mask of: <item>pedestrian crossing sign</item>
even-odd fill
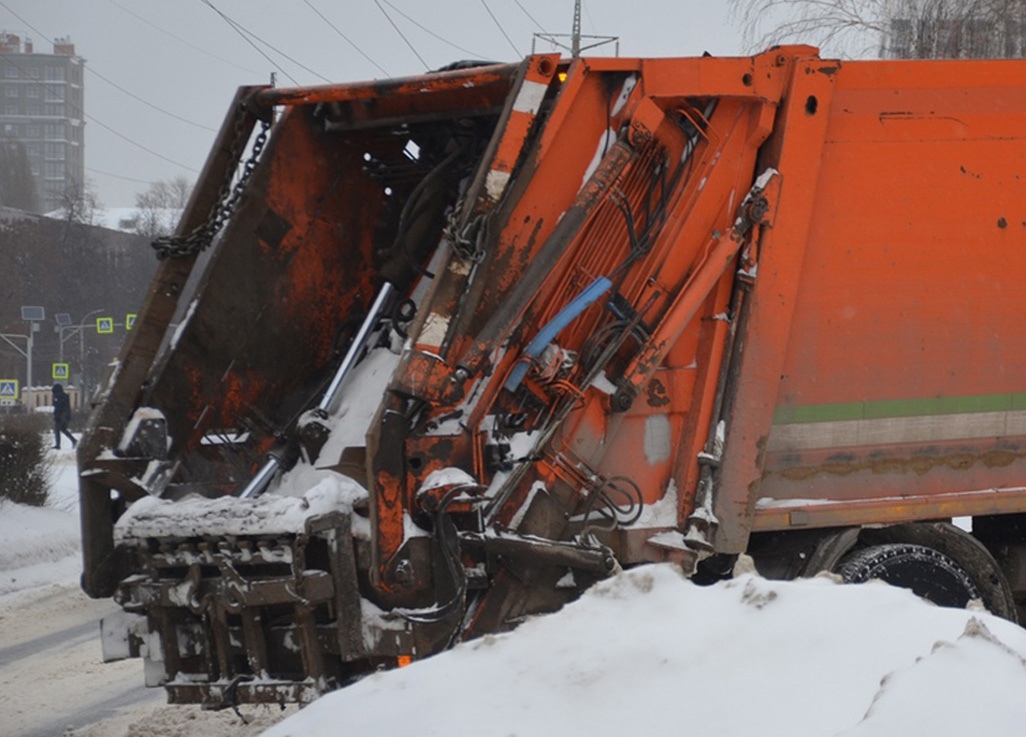
[[[0,400],[17,401],[20,396],[18,380],[10,379],[0,379]]]
[[[112,334],[114,331],[114,320],[110,317],[99,317],[96,322],[98,334]]]
[[[137,313],[127,313],[126,318],[125,325],[125,329],[129,330],[133,329],[137,317]]]
[[[52,378],[55,380],[69,380],[69,364],[65,363],[52,363]]]

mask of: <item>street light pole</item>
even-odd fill
[[[31,382],[31,354],[32,338],[31,331],[29,335],[11,334],[0,334],[0,340],[2,340],[12,347],[20,354],[27,359],[27,382]],[[26,339],[26,348],[24,351],[11,340],[14,338]]]
[[[34,385],[33,383],[32,368],[32,356],[34,340],[34,331],[36,327],[35,323],[30,323],[27,340],[27,388],[31,391]]]
[[[21,316],[23,320],[29,323],[26,354],[27,362],[26,388],[31,394],[34,387],[32,372],[33,367],[32,352],[34,341],[34,333],[39,330],[39,323],[45,319],[45,311],[43,307],[39,306],[21,306]]]
[[[100,308],[87,313],[81,320],[79,326],[80,349],[79,364],[79,369],[81,373],[81,382],[83,385],[81,388],[83,397],[89,397],[86,385],[86,370],[84,358],[84,333],[88,323],[88,318],[99,313],[104,312],[104,308]]]

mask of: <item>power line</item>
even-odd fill
[[[123,134],[105,123],[87,113],[81,108],[73,103],[65,101],[65,104],[73,109],[85,119],[90,121],[141,150],[176,166],[198,174],[198,170],[171,159]],[[24,68],[16,60],[6,53],[0,52],[0,58],[9,62],[23,72]],[[40,82],[33,82],[33,84],[45,92],[48,88]]]
[[[276,69],[289,79],[294,85],[299,86],[299,83],[261,49],[240,29],[236,23],[214,6],[210,0],[200,0],[221,17],[238,35],[258,52],[262,56]]]
[[[86,171],[108,177],[129,182],[150,185],[155,184],[155,182],[139,179],[104,171],[89,167],[84,167]]]
[[[165,161],[197,174],[201,173],[196,169],[169,158],[147,147],[128,137],[97,119],[81,111],[84,118],[98,125],[118,137],[142,150],[147,152]]]
[[[190,48],[218,61],[250,74],[259,75],[264,74],[262,72],[245,67],[211,53],[207,50],[188,41],[155,24],[114,0],[107,0],[112,4],[120,9],[124,12],[134,17],[144,24]]]
[[[435,33],[418,22],[387,0],[381,0],[388,6],[411,23],[438,40],[462,52],[470,55],[474,57],[482,58],[485,56],[462,47]]]
[[[86,64],[85,68],[94,75],[127,95],[149,107],[170,117],[185,123],[201,129],[217,133],[217,129],[193,121],[180,116],[172,112],[158,106],[142,98],[106,77],[94,69]]]
[[[109,84],[128,96],[161,113],[185,123],[209,131],[216,132],[216,130],[207,126],[182,117],[150,102],[130,91],[89,66],[84,66],[88,71],[103,81]],[[0,5],[29,28],[43,38],[49,37],[9,7],[6,2],[0,1]]]
[[[532,16],[522,4],[519,0],[514,0],[515,3],[524,13],[535,25],[540,30],[544,33],[547,33],[546,29]]]
[[[514,54],[518,57],[522,56],[522,54],[516,46],[494,14],[493,14],[486,1],[487,0],[480,0],[485,9],[509,44],[513,48]]]
[[[330,84],[331,80],[297,60],[294,59],[275,45],[265,40],[228,16],[217,8],[213,7],[213,3],[209,0],[203,0],[203,2],[211,7],[214,11],[220,15],[239,33],[243,33],[256,39],[282,57],[301,69],[313,75],[322,81]],[[296,81],[284,70],[278,67],[279,71],[291,80],[293,84],[299,86],[300,83]]]
[[[597,33],[597,27],[591,14],[588,5],[582,2],[582,6],[585,13],[591,26],[592,33]]]
[[[375,61],[338,28],[308,0],[304,0],[305,4],[312,10],[342,38],[385,76],[390,76],[388,72]]]
[[[389,23],[406,44],[421,63],[424,66],[425,70],[429,69],[429,65],[417,51],[412,44],[406,37],[385,10],[382,6],[379,0],[374,0],[375,4],[388,21]]]

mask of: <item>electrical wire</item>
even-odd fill
[[[190,125],[216,133],[216,129],[207,126],[185,118],[163,108],[139,96],[115,82],[88,65],[83,65],[89,72],[126,95],[151,108],[165,115]],[[29,28],[43,38],[49,37],[9,7],[6,2],[0,1],[0,5]]]
[[[85,119],[97,125],[130,144],[154,156],[183,169],[199,174],[199,170],[167,157],[118,131],[97,118],[86,113],[83,109],[71,102],[65,101],[61,104],[68,105]],[[23,67],[10,55],[0,52],[0,57],[24,72]],[[36,86],[45,91],[46,87],[40,82],[33,82]]]
[[[484,58],[484,55],[476,53],[458,45],[435,33],[418,22],[387,0],[381,0],[393,10],[414,25],[438,40],[457,50],[475,57]]]
[[[158,158],[199,175],[199,170],[181,163],[147,147],[121,133],[115,129],[83,111],[80,111],[84,118],[96,124],[130,144]]]
[[[86,171],[104,176],[110,177],[116,179],[139,184],[153,185],[155,182],[139,179],[104,171],[89,167],[84,167]]]
[[[582,8],[584,12],[588,19],[590,25],[592,33],[597,33],[597,27],[594,21],[587,3],[581,1]]]
[[[304,0],[304,3],[326,23],[345,41],[383,74],[386,76],[391,76],[388,72],[357,45],[337,27],[319,10],[308,0]]]
[[[506,32],[502,25],[498,20],[489,7],[486,0],[479,0],[500,31],[512,48],[516,56],[519,57],[523,56],[523,55]]]
[[[93,67],[86,65],[85,69],[103,81],[114,87],[126,95],[151,108],[165,115],[197,128],[216,133],[217,129],[185,118],[158,106],[133,93],[97,71]]]
[[[332,81],[281,51],[234,20],[213,5],[212,0],[200,0],[221,17],[226,23],[270,63],[296,86],[300,86],[299,82],[279,65],[258,46],[251,40],[254,39],[284,58],[327,83]]]
[[[538,29],[544,33],[548,33],[544,27],[532,16],[522,4],[519,0],[514,0],[514,2],[520,9],[535,25]]]
[[[217,14],[245,41],[276,69],[291,81],[296,87],[300,84],[259,47],[254,43],[238,24],[221,11],[215,7],[210,0],[201,0],[202,3],[206,5]]]
[[[207,56],[241,71],[256,75],[262,75],[263,72],[245,67],[211,53],[205,49],[186,40],[155,24],[114,0],[107,0],[113,5],[146,25],[186,46]]]
[[[430,67],[421,55],[420,55],[412,44],[402,32],[378,0],[374,0],[375,4],[388,21],[389,23],[422,64],[426,71]]]

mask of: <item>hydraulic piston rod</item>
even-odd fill
[[[367,339],[389,301],[394,289],[392,283],[384,282],[375,299],[365,319],[361,325],[327,389],[316,409],[328,415],[335,409],[339,396],[339,391],[345,378],[356,364],[360,354],[366,343]],[[284,459],[278,454],[269,454],[263,466],[240,494],[240,498],[252,498],[260,495],[265,491],[277,472],[284,469]]]

